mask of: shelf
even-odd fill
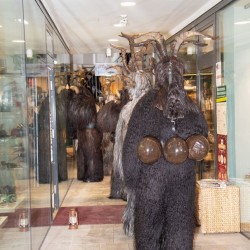
[[[3,213],[14,213],[16,210],[21,204],[24,200],[24,198],[19,198],[15,201],[17,202],[10,203],[3,206],[0,206],[0,214]]]

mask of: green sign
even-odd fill
[[[216,93],[216,102],[225,102],[227,100],[226,93],[226,86],[219,86],[218,88],[217,86]]]

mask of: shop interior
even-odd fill
[[[4,10],[0,20],[0,177],[0,235],[0,248],[7,249],[11,238],[18,238],[17,242],[12,244],[12,249],[40,249],[51,227],[56,226],[69,226],[70,208],[78,208],[79,217],[88,212],[93,216],[85,224],[114,224],[114,228],[122,234],[122,230],[117,225],[121,224],[122,213],[127,203],[122,195],[115,197],[112,188],[115,137],[116,129],[110,130],[109,118],[104,116],[109,104],[116,104],[115,108],[120,112],[130,99],[122,99],[124,87],[133,89],[130,80],[120,73],[120,66],[126,64],[136,55],[138,62],[147,66],[142,70],[149,72],[154,85],[154,75],[151,70],[151,59],[159,59],[153,46],[149,46],[142,50],[134,51],[129,42],[134,39],[133,35],[148,32],[149,22],[145,22],[145,14],[129,9],[120,9],[120,4],[110,9],[113,1],[107,0],[105,8],[99,5],[99,1],[93,1],[88,10],[90,19],[81,21],[78,6],[82,6],[77,0],[68,7],[68,1],[58,1],[54,6],[51,0],[9,0],[0,2],[0,9]],[[222,1],[199,1],[191,4],[182,0],[177,3],[169,2],[169,27],[164,27],[166,15],[159,9],[166,9],[165,0],[158,3],[159,17],[150,31],[166,35],[166,47],[171,51],[171,45],[176,36],[187,30],[200,32],[189,37],[189,42],[181,44],[178,56],[185,62],[184,87],[187,94],[200,109],[207,121],[209,150],[205,158],[197,162],[195,168],[197,181],[222,179],[237,188],[236,200],[230,201],[234,208],[238,206],[239,213],[232,215],[231,223],[235,222],[238,226],[236,230],[231,227],[228,232],[236,232],[243,236],[246,249],[250,235],[249,189],[250,171],[246,161],[247,153],[245,149],[249,138],[247,130],[248,117],[243,125],[238,121],[244,119],[236,111],[241,109],[247,112],[246,107],[250,99],[248,90],[243,99],[244,108],[240,101],[247,86],[244,79],[238,80],[240,87],[236,87],[233,72],[246,77],[249,60],[245,57],[249,51],[248,37],[245,27],[236,27],[232,35],[229,25],[239,17],[250,18],[249,5],[245,0],[236,1],[228,5]],[[227,116],[228,170],[224,173],[218,169],[219,158],[218,135],[218,102],[216,71],[216,62],[222,62],[223,74],[222,84],[227,86],[228,95],[232,94],[233,98],[227,100],[227,112],[235,115]],[[82,98],[77,100],[79,105],[88,105],[88,100],[95,109],[89,126],[98,121],[102,129],[100,137],[95,127],[84,127],[96,132],[90,135],[98,142],[102,160],[92,151],[86,153],[82,159],[79,151],[92,147],[89,132],[83,135],[85,142],[79,141],[82,123],[77,112],[78,106],[72,106],[71,102],[83,87]],[[93,156],[94,166],[102,162],[103,169],[93,177],[81,172],[80,162],[89,158]],[[113,20],[124,26],[113,28],[108,32],[111,21],[107,16],[113,14]],[[139,1],[139,6],[148,9],[152,8],[152,1]],[[176,24],[175,9],[181,10],[178,15],[180,21]],[[117,41],[110,41],[112,32],[116,32]],[[83,33],[76,29],[85,25],[82,21],[87,23]],[[95,26],[98,30],[93,34],[88,25]],[[240,61],[244,62],[244,68],[236,66]],[[72,15],[76,17],[70,23],[66,22]],[[133,242],[129,239],[128,245],[132,250]],[[100,213],[107,213],[106,217],[99,218]],[[101,15],[97,19],[94,8]],[[138,28],[132,24],[132,20],[138,24]],[[214,10],[206,14],[214,6]],[[118,123],[119,114],[115,118]],[[235,66],[231,63],[234,58]],[[77,14],[72,14],[69,9]],[[236,55],[229,51],[235,51]],[[203,13],[204,17],[199,19]]]

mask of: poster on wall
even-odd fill
[[[216,107],[217,127],[218,155],[217,153],[218,159],[218,179],[221,180],[228,180],[227,156],[227,122],[226,124],[227,118],[227,106],[226,99],[227,101],[226,94],[226,87],[224,86],[219,86],[218,88],[217,86]]]
[[[216,109],[217,113],[216,111],[217,123],[217,134],[227,135],[227,131],[226,116],[227,115],[226,112],[226,102],[220,102],[222,103],[217,103]]]
[[[227,167],[227,135],[223,135],[219,134],[217,135],[218,141],[218,179],[221,180],[228,180]]]

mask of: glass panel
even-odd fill
[[[226,85],[227,95],[227,115],[228,149],[228,168],[230,180],[235,180],[237,185],[240,187],[240,197],[241,231],[244,232],[250,239],[250,167],[249,163],[250,119],[249,113],[250,101],[249,81],[250,75],[249,67],[250,69],[250,41],[250,35],[249,31],[250,23],[250,14],[249,1],[243,0],[239,0],[218,13],[218,36],[224,39],[219,40],[220,46],[219,57],[222,67],[222,85]]]
[[[209,37],[205,37],[201,36],[199,39],[199,41],[205,45],[205,46],[200,47],[199,52],[199,53],[204,54],[208,53],[214,50],[214,42],[215,44],[214,40],[213,40]],[[214,26],[211,26],[205,29],[201,32],[202,34],[207,35],[213,37],[214,35]]]
[[[213,107],[214,105],[215,99],[213,95],[213,83],[212,79],[213,73],[212,74],[213,68],[214,67],[211,67],[200,71],[201,96],[200,102],[201,104],[201,109],[204,115],[208,125],[208,138],[210,146],[210,150],[208,154],[205,159],[201,162],[201,174],[202,174],[201,178],[206,179],[211,179],[215,178],[215,174],[214,153],[214,146],[215,148],[214,139],[214,111]]]
[[[49,228],[51,221],[51,202],[50,195],[51,191],[50,186],[51,179],[50,172],[50,122],[49,101],[48,74],[46,62],[46,49],[45,26],[45,19],[40,9],[34,1],[28,0],[24,0],[24,15],[29,24],[25,26],[26,50],[26,71],[28,86],[28,112],[29,134],[29,150],[30,172],[30,191],[31,203],[32,249],[38,249],[42,242]]]
[[[74,177],[74,170],[73,172],[75,162],[74,158],[73,137],[73,126],[69,123],[68,114],[68,110],[70,98],[70,92],[69,88],[70,84],[70,59],[69,55],[58,36],[54,36],[54,55],[55,59],[54,63],[55,84],[56,90],[56,101],[57,123],[57,135],[58,167],[59,193],[59,204],[61,204],[65,196],[69,186]]]
[[[13,0],[7,1],[0,1],[0,7],[1,11],[0,20],[0,228],[1,226],[0,248],[8,248],[31,249],[30,242],[30,222],[29,211],[30,206],[29,191],[29,155],[27,111],[26,92],[25,61],[24,28],[29,23],[24,22],[22,1]],[[18,239],[16,246],[14,239]]]
[[[185,64],[184,84],[184,87],[187,92],[187,93],[192,100],[197,103],[197,71],[196,67],[197,53],[197,47],[192,43],[188,43],[182,45],[179,52],[180,56],[183,60]],[[198,40],[197,36],[192,36],[194,37],[190,37],[190,40]]]

